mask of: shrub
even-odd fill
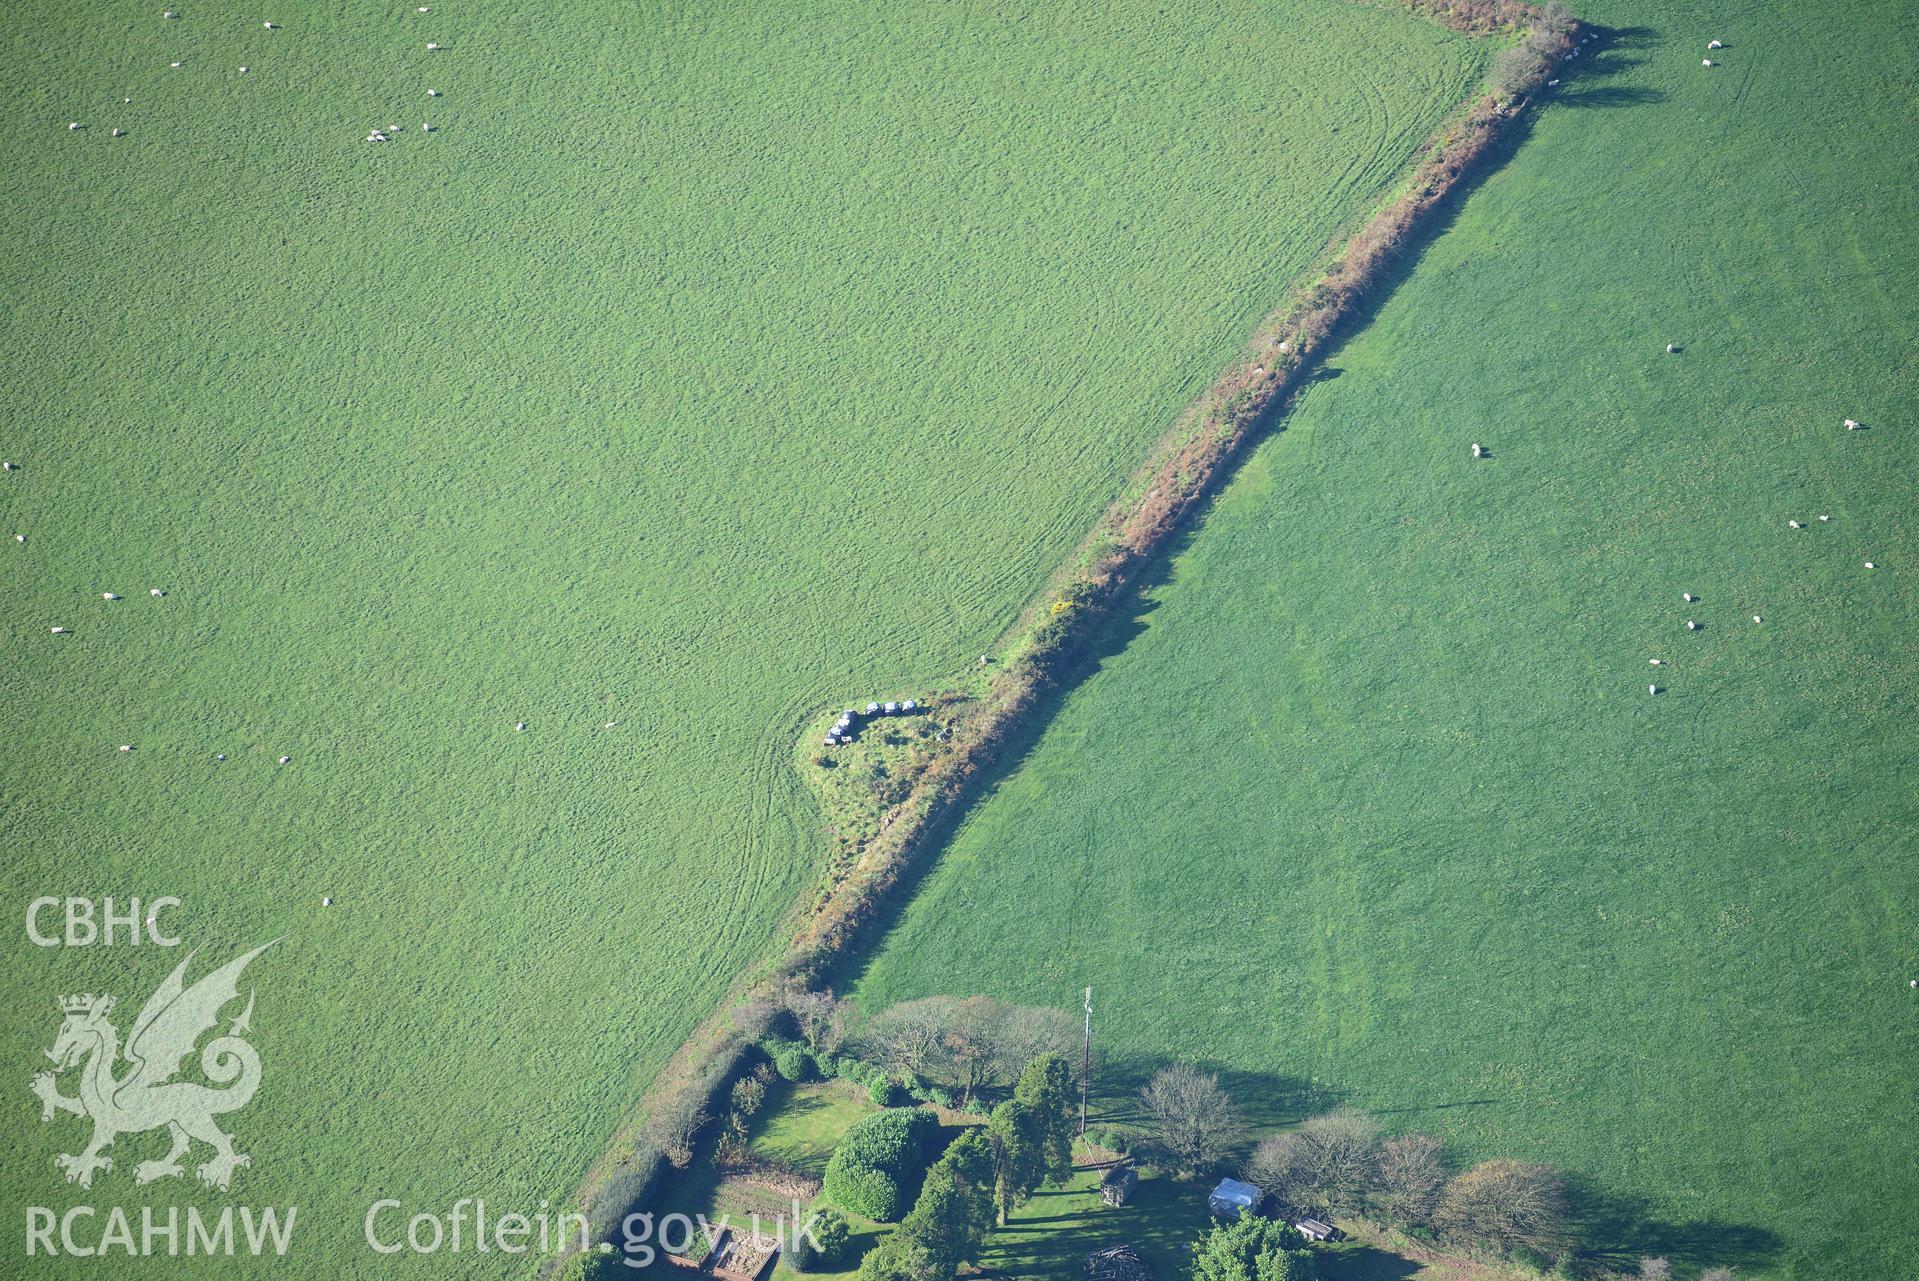
[[[1091,1127],[1086,1132],[1085,1139],[1089,1145],[1113,1153],[1124,1155],[1130,1152],[1133,1140],[1128,1132],[1114,1127]]]
[[[1261,1281],[1313,1281],[1317,1274],[1314,1258],[1299,1232],[1282,1223],[1248,1214],[1231,1223],[1213,1227],[1193,1247],[1192,1276],[1195,1281],[1239,1281],[1256,1276]]]
[[[926,1092],[926,1098],[941,1107],[950,1110],[956,1108],[957,1098],[952,1091],[943,1087],[936,1086],[929,1088]]]
[[[850,1238],[849,1225],[843,1216],[831,1208],[821,1208],[812,1215],[809,1231],[796,1233],[786,1256],[786,1263],[797,1271],[831,1270],[842,1261]]]
[[[829,1162],[822,1186],[823,1194],[834,1203],[848,1211],[879,1222],[896,1222],[911,1206],[898,1179],[883,1171],[852,1163]]]
[[[843,1209],[883,1222],[895,1221],[910,1207],[910,1197],[939,1129],[937,1117],[920,1109],[894,1108],[864,1118],[848,1129],[829,1160],[822,1188],[828,1198]]]
[[[812,1055],[801,1045],[793,1044],[780,1047],[773,1055],[773,1064],[781,1078],[790,1082],[802,1082],[814,1078],[816,1065]]]
[[[883,1077],[872,1082],[868,1089],[869,1097],[873,1103],[884,1108],[891,1108],[897,1106],[905,1094],[896,1083]]]
[[[821,1079],[831,1079],[836,1077],[840,1061],[837,1055],[821,1050],[812,1050],[810,1055],[815,1067],[817,1076]]]

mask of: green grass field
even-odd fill
[[[651,1074],[741,969],[770,954],[828,845],[789,761],[796,731],[820,707],[949,680],[1002,630],[1166,426],[1340,225],[1381,192],[1479,72],[1482,50],[1425,22],[1329,0],[1028,11],[1022,6],[727,5],[693,14],[565,0],[534,6],[315,4],[272,13],[26,5],[7,32],[0,260],[6,274],[4,533],[1,684],[13,738],[3,788],[6,998],[0,1050],[17,1086],[0,1194],[7,1206],[221,1202],[182,1183],[134,1190],[128,1168],[164,1140],[130,1137],[92,1191],[61,1184],[51,1160],[85,1141],[79,1119],[38,1126],[24,1082],[57,1029],[56,993],[112,991],[127,1022],[179,956],[156,949],[38,950],[17,925],[35,894],[181,896],[172,921],[207,964],[284,936],[254,967],[263,1093],[232,1127],[252,1159],[233,1196],[301,1209],[290,1272],[331,1278],[387,1273],[361,1243],[360,1218],[376,1195],[439,1212],[461,1195],[528,1210],[566,1196]],[[411,1259],[408,1275],[499,1275],[507,1259]],[[0,1215],[0,1258],[20,1256],[22,1214]]]
[[[1185,1054],[1217,1065],[1265,1122],[1338,1097],[1447,1138],[1460,1156],[1548,1159],[1573,1173],[1607,1261],[1668,1252],[1682,1278],[1722,1262],[1749,1276],[1895,1281],[1919,1253],[1919,1090],[1919,927],[1915,707],[1919,678],[1919,520],[1913,502],[1919,254],[1912,119],[1919,27],[1906,7],[1658,6],[1599,0],[1581,11],[1613,32],[1419,259],[1397,291],[1254,455],[1010,776],[971,816],[860,983],[869,1005],[944,990],[1066,1005],[1095,984],[1106,1048],[1122,1070]]]

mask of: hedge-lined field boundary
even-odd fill
[[[651,1118],[706,1109],[766,1027],[773,995],[785,985],[817,982],[845,955],[879,915],[891,891],[965,808],[1008,739],[1152,559],[1223,479],[1239,452],[1363,305],[1429,213],[1455,191],[1576,41],[1576,27],[1560,5],[1542,9],[1514,0],[1366,0],[1394,5],[1471,36],[1508,39],[1527,54],[1523,75],[1507,74],[1505,99],[1477,91],[1424,141],[1407,180],[1347,237],[1334,242],[1282,304],[1255,331],[1245,350],[1188,406],[1113,503],[1007,634],[985,692],[965,709],[947,748],[934,759],[870,841],[822,897],[797,905],[787,953],[738,977],[718,1009],[675,1052],[584,1178],[577,1194],[596,1240],[616,1238],[620,1219],[654,1190],[666,1162],[646,1137]]]

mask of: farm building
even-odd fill
[[[1311,1242],[1326,1242],[1340,1240],[1344,1235],[1339,1229],[1328,1222],[1308,1217],[1296,1220],[1292,1226]]]
[[[1100,1188],[1101,1199],[1104,1205],[1118,1207],[1127,1203],[1138,1184],[1137,1171],[1129,1164],[1122,1163],[1109,1168],[1101,1179]]]
[[[1152,1269],[1131,1244],[1121,1244],[1094,1251],[1086,1257],[1085,1270],[1089,1281],[1153,1281]]]
[[[1264,1196],[1262,1189],[1249,1183],[1230,1178],[1223,1178],[1208,1198],[1208,1206],[1213,1215],[1222,1219],[1236,1220],[1244,1213],[1256,1210]]]

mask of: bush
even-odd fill
[[[816,1063],[804,1046],[794,1044],[780,1047],[773,1054],[773,1064],[780,1077],[789,1082],[803,1082],[814,1078]]]
[[[1232,1223],[1213,1227],[1196,1242],[1193,1251],[1192,1274],[1194,1281],[1235,1281],[1240,1278],[1258,1277],[1262,1281],[1314,1281],[1317,1275],[1315,1259],[1301,1234],[1282,1223],[1247,1214]]]
[[[824,1195],[841,1208],[880,1222],[897,1221],[910,1206],[911,1196],[940,1128],[936,1116],[920,1109],[894,1108],[864,1118],[848,1129],[828,1162],[823,1185]]]
[[[814,1064],[818,1078],[829,1080],[834,1078],[837,1074],[840,1061],[837,1056],[829,1052],[818,1050],[811,1050],[810,1056]]]
[[[905,1094],[898,1085],[888,1079],[883,1077],[872,1082],[868,1089],[869,1097],[873,1103],[884,1108],[890,1108],[898,1106]]]
[[[810,1231],[796,1233],[786,1256],[786,1262],[796,1271],[832,1270],[843,1260],[850,1237],[849,1225],[843,1216],[830,1208],[820,1208],[812,1217]]]
[[[1106,1151],[1124,1155],[1131,1151],[1133,1140],[1128,1132],[1114,1127],[1091,1127],[1086,1132],[1085,1139],[1088,1144]]]
[[[943,1108],[950,1110],[956,1107],[957,1099],[952,1091],[944,1087],[934,1086],[926,1090],[925,1094],[926,1100],[934,1103]]]

